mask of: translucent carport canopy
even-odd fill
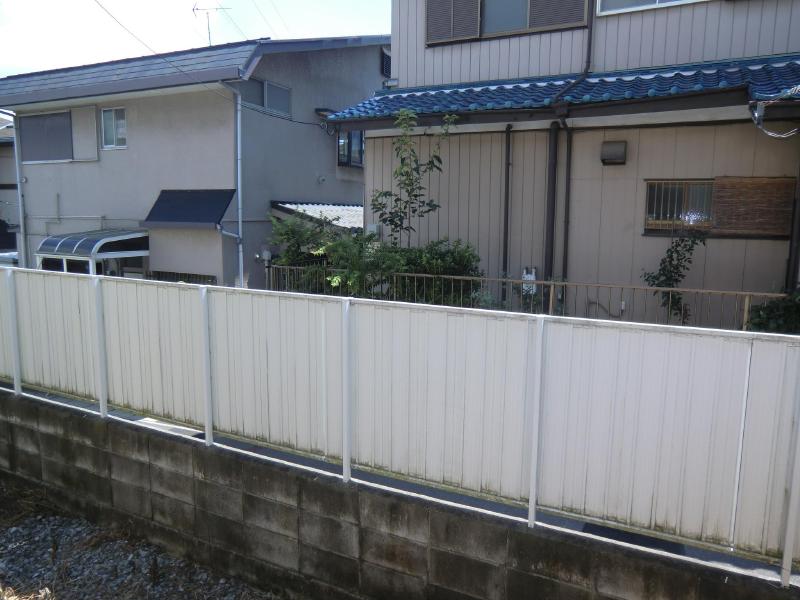
[[[135,230],[107,229],[77,233],[49,236],[40,243],[36,253],[39,256],[69,259],[93,259],[139,257],[149,255],[149,236],[147,231],[139,229]]]

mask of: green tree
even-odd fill
[[[426,215],[438,209],[439,205],[428,196],[423,180],[430,172],[442,172],[442,162],[440,154],[441,142],[457,119],[456,115],[446,115],[443,119],[442,132],[436,138],[436,142],[427,160],[422,160],[417,149],[417,141],[411,134],[417,123],[417,115],[412,111],[405,108],[397,112],[395,125],[402,132],[393,140],[393,150],[398,163],[393,172],[393,180],[398,191],[388,190],[374,190],[371,196],[371,207],[379,222],[389,229],[389,238],[392,246],[400,246],[402,239],[402,235],[406,236],[407,246],[410,247],[411,233],[415,230],[412,224],[414,218]]]
[[[644,273],[643,278],[650,287],[670,288],[678,287],[685,277],[692,263],[694,250],[698,244],[705,245],[705,238],[702,234],[692,233],[690,235],[674,238],[660,261],[658,270]],[[656,295],[661,294],[661,305],[668,310],[669,315],[679,317],[684,325],[690,320],[690,307],[683,302],[683,298],[680,293],[663,291],[653,293]]]

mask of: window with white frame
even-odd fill
[[[338,135],[337,150],[337,164],[340,166],[359,167],[363,167],[364,145],[364,138],[363,131],[356,130],[347,132],[341,130]]]
[[[655,8],[665,7],[673,5],[708,1],[706,0],[598,0],[598,14],[610,14],[618,12],[623,12]]]
[[[126,113],[124,108],[111,108],[102,110],[102,146],[104,149],[127,148],[127,136]]]

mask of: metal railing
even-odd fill
[[[604,284],[405,273],[373,274],[367,277],[354,275],[319,264],[299,266],[270,265],[267,269],[267,280],[270,290],[366,298],[468,308],[478,308],[527,313],[647,323],[748,330],[752,309],[786,296],[780,293],[710,290],[691,288],[666,288],[629,285]]]

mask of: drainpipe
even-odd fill
[[[558,140],[560,132],[560,124],[554,120],[550,125],[548,140],[547,190],[546,205],[544,279],[549,282],[553,277],[554,254],[555,220],[556,205],[558,150]]]
[[[796,185],[793,211],[788,263],[785,283],[787,293],[792,293],[798,288],[798,282],[800,266],[800,174],[799,172]]]
[[[27,233],[24,197],[22,189],[20,151],[19,120],[15,114],[13,122],[14,126],[14,150],[17,187],[18,209],[21,247],[17,249],[18,251],[18,265],[24,268],[28,268]]]
[[[507,124],[505,131],[505,179],[504,202],[504,218],[503,241],[503,246],[502,269],[504,277],[508,277],[509,234],[510,202],[510,182],[511,160],[511,136],[512,124]]]
[[[569,230],[570,222],[571,194],[572,147],[573,143],[573,131],[564,121],[563,126],[566,131],[566,146],[565,169],[564,198],[565,196],[563,239],[563,247],[561,277],[563,281],[567,281],[568,275]]]
[[[585,58],[584,67],[581,73],[574,81],[563,88],[550,99],[550,105],[555,105],[559,99],[581,83],[587,78],[591,68],[591,64],[593,44],[593,33],[595,13],[596,9],[594,0],[589,0],[588,7],[587,30],[587,44]]]
[[[243,195],[242,172],[242,128],[241,124],[242,116],[242,100],[241,93],[235,89],[236,101],[236,168],[237,190],[237,206],[238,236],[237,241],[238,249],[239,287],[245,288],[244,277],[243,240]]]

